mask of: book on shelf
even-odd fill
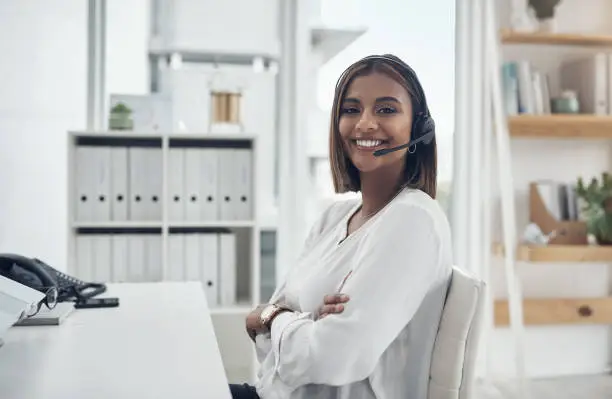
[[[555,110],[554,103],[556,98],[565,97],[574,93],[578,101],[578,112],[582,114],[601,115],[607,115],[612,114],[612,53],[597,52],[596,54],[576,57],[564,60],[557,67],[559,93],[552,93],[550,87],[552,86],[550,81],[553,71],[545,71],[535,66],[533,62],[526,60],[509,61],[502,64],[502,91],[507,115],[512,116],[523,114],[532,115],[544,115],[554,113],[570,113],[574,111]]]
[[[551,114],[551,98],[549,86],[549,75],[533,67],[529,61],[513,61],[502,64],[502,89],[506,111],[507,115],[530,114]]]

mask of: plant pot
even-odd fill
[[[111,113],[109,120],[109,129],[114,130],[133,130],[133,120],[131,119],[129,114],[118,113],[116,114]]]

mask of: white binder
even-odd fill
[[[163,184],[163,169],[162,148],[148,147],[144,149],[145,155],[146,163],[143,165],[146,171],[145,190],[146,194],[144,203],[145,207],[144,214],[144,220],[151,221],[162,221],[162,200],[161,200]]]
[[[237,300],[236,295],[236,288],[237,284],[236,277],[237,262],[236,255],[236,237],[234,233],[227,233],[219,233],[219,279],[220,283],[219,292],[219,301],[221,306],[230,306],[235,305]]]
[[[218,202],[219,196],[218,180],[219,170],[219,161],[218,156],[219,150],[214,148],[203,148],[199,150],[200,152],[200,172],[201,170],[200,183],[201,187],[200,190],[202,197],[200,214],[201,220],[206,221],[219,220]]]
[[[202,194],[202,185],[200,184],[202,173],[201,165],[200,148],[184,148],[185,166],[185,184],[184,188],[185,206],[185,219],[190,221],[197,222],[202,220],[201,210]]]
[[[227,221],[234,220],[234,180],[235,176],[234,169],[234,164],[233,149],[218,149],[218,189],[219,193],[218,198],[218,212],[220,220]]]
[[[130,195],[128,212],[129,220],[134,221],[142,221],[147,220],[146,206],[144,205],[147,192],[147,155],[146,148],[134,146],[128,148],[129,154],[129,187]]]
[[[128,243],[128,260],[127,279],[131,282],[142,282],[146,281],[146,255],[147,251],[145,239],[145,236],[141,234],[131,234],[126,236]]]
[[[91,170],[94,164],[93,159],[93,151],[94,147],[88,146],[77,146],[75,149],[75,159],[74,163],[75,183],[74,188],[76,210],[75,217],[77,221],[90,221],[94,220],[94,183],[91,177]]]
[[[219,264],[219,241],[217,233],[204,233],[199,235],[200,244],[199,245],[201,251],[200,262],[201,277],[203,286],[209,307],[217,307],[219,303],[219,292],[218,288],[219,284],[218,268]]]
[[[234,177],[231,179],[233,183],[233,196],[234,200],[232,210],[232,219],[236,220],[247,221],[252,220],[253,216],[252,206],[253,188],[253,174],[252,151],[249,149],[233,149],[233,171]]]
[[[110,198],[111,204],[111,220],[116,221],[124,221],[128,220],[128,201],[129,197],[128,184],[128,149],[125,147],[113,147],[111,150],[111,194]]]
[[[185,281],[185,243],[184,234],[173,234],[169,234],[168,239],[168,257],[166,275],[167,280],[172,281]]]
[[[200,264],[200,249],[199,235],[196,233],[188,233],[184,234],[185,254],[184,265],[185,263],[185,272],[184,281],[201,281]]]
[[[106,222],[111,220],[110,214],[111,206],[110,195],[111,197],[111,148],[106,146],[96,146],[92,148],[92,161],[93,163],[90,176],[93,181],[94,198],[93,213],[93,220],[98,221]]]
[[[170,223],[174,222],[183,221],[185,217],[185,209],[187,196],[185,198],[185,169],[184,148],[169,148],[168,155],[168,166],[167,175],[168,179],[167,190],[167,196],[166,200],[168,212],[168,219]]]
[[[93,254],[92,253],[93,268],[92,266],[90,281],[95,282],[100,282],[105,283],[110,281],[111,277],[112,264],[111,241],[111,236],[104,234],[97,234],[95,235],[91,235],[92,250]]]
[[[110,281],[122,283],[123,282],[129,282],[128,275],[128,257],[129,253],[128,248],[128,236],[124,234],[116,234],[111,237],[112,247],[112,260],[111,277]]]
[[[78,235],[76,239],[76,263],[74,272],[74,277],[86,281],[91,281],[93,276],[94,261],[93,260],[93,240],[91,235],[84,234],[82,235]]]
[[[160,234],[146,234],[144,237],[146,246],[145,267],[146,272],[145,275],[145,281],[150,282],[160,282],[164,280],[164,274],[162,258],[162,238]]]

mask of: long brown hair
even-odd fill
[[[340,77],[336,85],[331,117],[329,140],[330,152],[330,163],[335,192],[339,193],[360,191],[361,187],[359,172],[348,156],[339,132],[339,121],[342,102],[349,86],[356,77],[367,75],[374,72],[384,73],[402,85],[407,91],[412,103],[413,121],[411,139],[416,139],[421,132],[417,131],[421,125],[414,122],[419,118],[427,118],[431,119],[424,92],[415,72],[399,58],[393,55],[367,56],[347,68]],[[436,199],[437,183],[437,149],[435,135],[429,144],[418,144],[414,153],[407,154],[402,184],[412,188],[420,189],[432,198]]]

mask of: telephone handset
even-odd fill
[[[59,271],[37,259],[15,254],[0,253],[0,275],[8,278],[42,292],[46,292],[50,287],[57,287],[58,293],[58,302],[74,301],[79,302],[103,293],[106,291],[106,285],[101,283],[93,283],[80,280]]]

